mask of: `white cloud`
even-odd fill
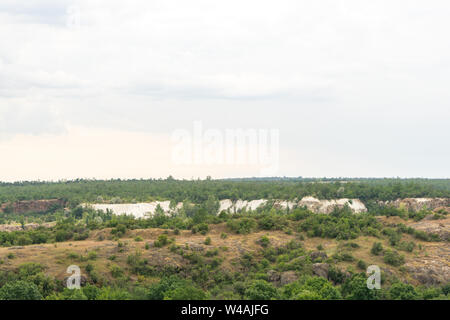
[[[346,139],[383,146],[398,158],[395,135],[404,135],[405,150],[414,150],[409,156],[418,159],[425,151],[423,144],[418,145],[407,137],[423,138],[430,145],[445,145],[450,138],[446,123],[450,116],[450,92],[448,88],[450,69],[450,43],[448,39],[450,4],[446,1],[398,1],[327,0],[309,1],[281,0],[277,2],[262,0],[216,2],[208,0],[181,1],[171,0],[138,1],[100,0],[35,0],[18,3],[12,0],[3,0],[0,5],[0,135],[12,137],[16,133],[64,133],[69,125],[147,133],[169,134],[176,128],[190,127],[193,120],[202,120],[212,127],[271,127],[282,129],[281,143],[287,148],[300,150],[305,139],[329,152],[331,158],[340,156]],[[427,158],[423,165],[415,161],[406,174],[415,175],[425,174],[433,159]],[[370,157],[382,163],[386,161],[376,149],[363,147]],[[367,175],[383,174],[387,169],[372,170],[373,165],[367,165],[361,172]],[[448,176],[448,167],[444,165],[436,169]],[[450,154],[446,152],[438,156],[443,160],[450,160]],[[328,161],[331,172],[341,173]],[[312,147],[312,157],[322,157]],[[291,169],[294,175],[307,174]]]

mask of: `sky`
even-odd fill
[[[210,176],[214,178],[264,176],[347,177],[415,177],[450,178],[450,37],[450,2],[442,0],[419,1],[319,0],[314,1],[292,0],[265,1],[157,0],[142,1],[134,0],[1,0],[0,6],[0,181],[51,180],[82,178],[155,178],[171,176],[187,179]],[[195,153],[196,141],[203,146],[202,153],[215,141],[215,151],[226,148],[218,142],[229,131],[276,132],[277,141],[271,150],[270,167],[262,161],[240,163],[212,161],[203,153],[199,161],[180,163],[174,160],[174,150],[182,142],[173,139],[177,132],[184,132],[185,152]],[[259,134],[256,151],[269,144]],[[199,122],[204,130],[199,140],[194,139]]]

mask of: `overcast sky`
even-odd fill
[[[257,166],[227,165],[174,165],[171,161],[171,135],[181,128],[192,132],[194,121],[201,121],[206,129],[278,129],[280,134],[278,175],[295,176],[450,177],[450,18],[450,2],[443,0],[377,0],[314,0],[241,1],[183,0],[107,0],[0,0],[0,181],[76,178],[134,178],[165,177],[171,174],[179,178],[255,176],[260,172]]]

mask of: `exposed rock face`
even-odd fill
[[[284,201],[278,200],[276,201],[275,201],[273,206],[277,209],[287,210],[288,208],[289,210],[295,208],[298,204],[297,202],[289,201]]]
[[[271,282],[279,282],[281,280],[281,276],[277,271],[273,270],[269,270],[267,276],[268,274],[268,280]]]
[[[110,210],[116,215],[132,215],[137,218],[143,218],[154,214],[159,205],[166,214],[172,212],[170,205],[170,201],[162,201],[164,202],[157,201],[149,203],[124,204],[94,204],[90,205],[93,209],[98,210],[105,211]]]
[[[433,210],[437,209],[450,207],[450,198],[406,198],[404,199],[398,199],[394,201],[390,201],[382,202],[381,203],[388,206],[392,206],[398,208],[402,207],[410,211],[419,211],[423,209]]]
[[[273,207],[282,210],[290,210],[299,207],[305,207],[311,211],[316,213],[329,214],[336,208],[343,208],[347,206],[355,213],[363,213],[368,211],[363,202],[358,199],[348,199],[322,200],[312,197],[306,197],[299,201],[273,200]],[[97,210],[105,211],[108,209],[117,215],[132,215],[138,218],[142,218],[148,216],[152,216],[159,205],[166,214],[171,214],[182,208],[182,203],[178,204],[175,209],[170,208],[170,201],[158,201],[149,203],[123,204],[92,204],[90,206]],[[449,199],[427,199],[408,199],[398,200],[391,202],[380,202],[380,204],[386,205],[390,205],[398,207],[402,206],[412,210],[419,210],[425,207],[433,210],[438,208],[445,210],[449,208]],[[238,200],[234,202],[229,199],[219,200],[219,209],[217,213],[225,212],[234,213],[242,210],[253,211],[269,204],[269,200],[263,199],[247,201],[248,200]]]
[[[405,268],[414,279],[425,285],[433,285],[450,283],[450,247],[448,243],[439,242],[435,243],[427,243],[426,248],[426,254],[415,258],[409,261],[405,264]]]
[[[286,271],[281,274],[280,281],[280,285],[283,286],[294,282],[298,280],[298,277],[294,271]]]
[[[327,259],[328,257],[326,253],[318,251],[314,252],[313,251],[310,255],[312,261],[314,262],[318,260],[322,261]]]
[[[21,201],[14,203],[5,203],[0,207],[0,211],[3,212],[10,210],[14,213],[20,214],[27,213],[38,213],[50,211],[49,210],[54,207],[64,207],[65,204],[63,200],[57,199],[50,199],[52,200]]]
[[[423,266],[416,266],[406,265],[407,271],[411,274],[413,278],[420,282],[421,284],[428,285],[434,285],[445,284],[450,282],[450,267],[442,264],[435,261],[430,261],[432,262],[427,263]]]
[[[45,223],[43,224],[32,223],[28,224],[25,224],[23,229],[22,226],[17,224],[9,225],[8,224],[0,225],[0,232],[9,232],[25,230],[32,230],[36,229],[40,227],[50,228],[54,226],[57,223]]]
[[[308,209],[316,213],[321,213],[328,214],[332,212],[336,208],[342,208],[347,205],[352,211],[356,213],[367,212],[367,209],[363,203],[358,199],[349,199],[325,200],[320,200],[313,197],[304,197],[298,204],[299,208],[304,206]]]
[[[314,275],[328,279],[329,268],[329,264],[323,263],[315,263],[317,264],[313,264],[313,266],[312,270]]]
[[[320,200],[313,197],[305,197],[300,201],[296,201],[274,200],[273,205],[274,208],[284,210],[290,210],[299,207],[304,207],[316,213],[322,213],[329,214],[336,208],[342,208],[347,205],[352,211],[356,213],[367,212],[367,209],[364,204],[358,199],[347,199],[325,200]],[[267,204],[269,201],[264,199],[249,201],[239,200],[234,203],[231,200],[228,199],[220,201],[220,207],[219,212],[226,211],[233,213],[237,211],[245,209],[251,211],[253,211]]]
[[[203,245],[192,242],[186,242],[186,245],[188,245],[190,249],[190,250],[198,252],[202,252],[206,249],[205,248]]]
[[[425,219],[417,223],[416,223],[409,225],[411,227],[417,230],[422,231],[429,233],[437,234],[440,238],[441,240],[446,241],[450,241],[450,218],[446,218],[446,219],[439,220],[435,220]]]
[[[222,200],[220,201],[219,212],[220,214],[223,211],[227,211],[232,208],[233,204],[233,202],[229,199],[225,199],[227,200]]]

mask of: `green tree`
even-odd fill
[[[418,295],[415,289],[412,285],[403,283],[401,282],[397,282],[392,285],[389,290],[389,295],[391,299],[396,300],[413,300],[417,299]]]
[[[0,290],[0,300],[40,300],[43,298],[37,286],[33,283],[28,282],[26,281],[20,280],[18,281],[10,282],[5,284]]]
[[[245,291],[244,295],[246,299],[251,300],[269,300],[276,299],[278,296],[278,292],[276,288],[271,284],[264,280],[255,280],[249,285]]]
[[[341,288],[341,291],[344,298],[348,300],[375,300],[379,299],[380,295],[379,290],[372,290],[367,287],[367,276],[363,273],[353,275],[351,278],[350,278],[345,281]]]

